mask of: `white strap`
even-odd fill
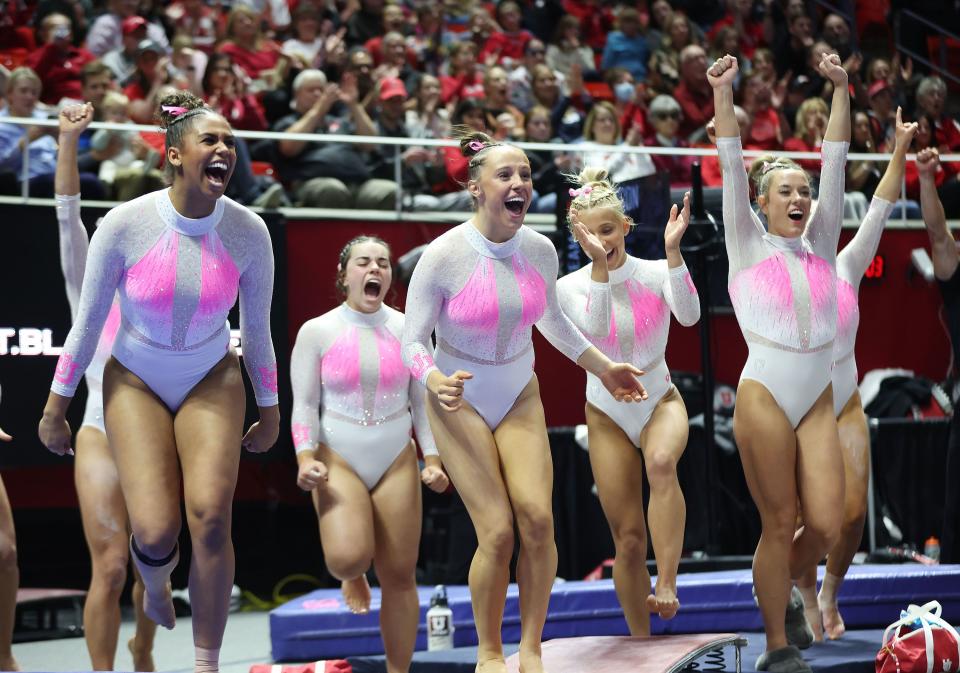
[[[890,640],[899,641],[923,633],[927,663],[927,673],[933,673],[934,663],[933,640],[931,625],[942,628],[950,633],[957,648],[957,661],[960,661],[960,637],[954,627],[941,618],[942,608],[938,601],[933,600],[921,606],[910,604],[903,617],[889,626],[885,630],[882,643],[885,647]],[[915,630],[901,637],[897,631],[901,626],[913,624],[915,622],[920,622],[921,630]]]

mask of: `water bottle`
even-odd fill
[[[925,541],[924,550],[924,555],[936,561],[939,561],[940,555],[940,544],[938,538],[931,536]]]
[[[452,619],[452,611],[448,605],[446,590],[443,585],[437,585],[431,599],[431,606],[426,614],[428,647],[429,651],[454,649],[453,639],[454,627]]]

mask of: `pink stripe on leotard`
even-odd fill
[[[435,365],[433,358],[426,354],[418,353],[413,356],[410,372],[414,379],[419,381],[427,370],[432,369]]]
[[[453,322],[466,326],[495,332],[499,321],[499,306],[494,265],[492,259],[485,257],[479,257],[476,267],[464,287],[448,303],[448,314]]]
[[[837,341],[843,341],[853,328],[855,330],[858,308],[858,304],[857,295],[852,285],[842,278],[838,278],[837,287],[838,320],[837,327]]]
[[[776,252],[763,261],[738,273],[731,281],[729,289],[731,297],[736,304],[753,306],[750,310],[753,315],[758,316],[763,324],[784,323],[776,332],[781,333],[786,332],[796,334],[797,326],[792,286],[785,259],[782,253]]]
[[[522,315],[521,322],[517,325],[517,329],[525,329],[536,323],[544,314],[546,307],[546,297],[545,284],[542,277],[528,260],[518,252],[512,256],[512,266],[522,303]]]
[[[836,276],[830,264],[825,260],[813,254],[807,254],[803,260],[804,268],[810,290],[812,314],[817,315],[823,315],[824,309],[830,305],[836,281]]]
[[[209,332],[211,319],[228,312],[235,302],[238,294],[239,272],[221,240],[213,231],[203,236],[200,247],[200,269],[201,277],[199,301],[187,331],[188,342],[196,341],[193,332],[198,329],[203,333]]]
[[[103,329],[100,340],[98,343],[98,351],[102,351],[108,353],[112,352],[112,346],[115,340],[121,321],[121,317],[119,303],[115,301],[112,305]]]
[[[658,294],[654,293],[641,283],[629,278],[625,283],[631,303],[634,322],[635,336],[635,348],[640,347],[648,342],[651,337],[657,336],[667,313],[664,309],[664,303]],[[625,357],[632,357],[632,354],[624,354]]]
[[[321,362],[323,383],[339,393],[349,394],[356,399],[352,401],[358,408],[362,408],[362,397],[360,379],[359,336],[357,328],[351,326],[339,337],[322,357]]]
[[[154,317],[154,324],[163,326],[163,334],[158,330],[153,334],[163,337],[163,343],[169,343],[173,319],[172,315],[176,281],[179,235],[176,231],[168,229],[160,237],[154,245],[138,262],[128,269],[126,273],[125,292],[132,304],[141,307],[142,311]]]
[[[298,448],[305,444],[310,444],[311,440],[311,429],[308,424],[294,422],[291,426],[293,440],[295,448]]]
[[[406,386],[409,374],[402,361],[401,346],[399,341],[387,328],[380,326],[374,330],[379,359],[379,375],[376,398],[378,402],[386,397],[395,393],[402,387]]]
[[[691,294],[697,294],[696,288],[689,271],[684,274],[684,280],[688,289]]]

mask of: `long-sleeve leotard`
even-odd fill
[[[650,261],[628,256],[621,267],[610,272],[608,284],[591,280],[592,265],[588,265],[558,280],[558,295],[564,311],[587,338],[610,359],[619,362],[628,362],[642,369],[663,359],[666,348],[671,312],[684,327],[696,323],[701,315],[698,294],[685,265],[670,270],[666,260]]]
[[[826,347],[835,338],[837,317],[836,280],[836,252],[842,220],[843,206],[844,165],[848,144],[844,142],[824,142],[821,149],[822,163],[819,200],[802,236],[792,239],[778,237],[765,232],[761,222],[750,206],[747,179],[739,137],[722,137],[717,142],[723,174],[723,212],[729,267],[728,287],[732,304],[746,340],[752,343],[763,343],[796,352],[805,352]]]
[[[410,374],[402,359],[400,342],[405,315],[384,305],[374,314],[360,313],[343,304],[329,312],[306,322],[300,329],[291,357],[291,377],[294,401],[291,420],[295,451],[315,450],[318,443],[330,444],[323,421],[333,419],[346,420],[358,426],[377,426],[400,417],[410,418],[410,412],[423,455],[438,455],[425,409],[425,390]],[[335,450],[343,451],[345,447],[331,446]],[[376,432],[376,427],[371,427],[365,432]]]
[[[225,336],[227,315],[239,295],[241,332],[245,363],[260,407],[277,404],[277,378],[276,361],[270,335],[270,310],[273,282],[273,257],[269,234],[261,218],[225,196],[218,200],[213,213],[205,218],[191,219],[178,215],[166,189],[148,194],[112,209],[91,240],[75,322],[67,338],[51,388],[56,393],[72,397],[81,376],[92,360],[115,294],[118,290],[122,317],[120,329],[129,337],[160,351],[187,352]]]
[[[410,283],[403,342],[404,361],[418,380],[425,384],[429,374],[437,368],[433,359],[430,336],[435,327],[439,348],[463,360],[484,364],[508,363],[520,357],[532,347],[532,327],[535,323],[554,346],[575,362],[591,345],[562,311],[557,300],[556,283],[558,260],[554,246],[546,237],[524,226],[507,242],[494,243],[484,238],[471,222],[466,222],[441,235],[430,244],[419,261]]]
[[[837,334],[834,344],[834,360],[838,361],[852,354],[854,350],[860,316],[858,295],[861,281],[869,266],[874,259],[885,224],[894,204],[875,196],[872,200],[869,208],[855,235],[837,256],[837,291],[838,313]]]

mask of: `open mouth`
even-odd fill
[[[798,222],[802,220],[803,216],[803,211],[797,208],[793,208],[788,212],[788,216],[792,221]]]
[[[505,200],[505,206],[512,214],[517,215],[522,214],[525,204],[525,200],[521,197],[515,196]]]
[[[616,248],[615,248],[606,253],[606,257],[608,261],[612,261],[614,259],[616,252]]]
[[[379,280],[371,278],[365,282],[363,289],[365,297],[372,299],[379,298],[382,285]]]
[[[213,186],[220,188],[224,187],[229,168],[227,163],[221,160],[217,160],[208,165],[204,172],[206,176]]]

